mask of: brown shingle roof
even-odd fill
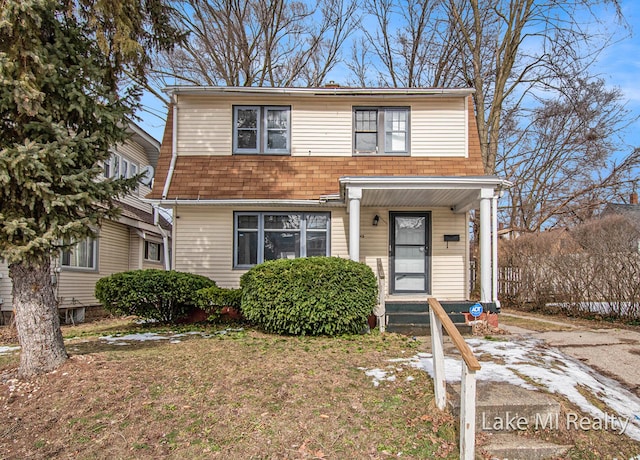
[[[352,157],[314,157],[247,155],[211,156],[178,156],[167,199],[317,199],[323,195],[339,193],[339,178],[345,176],[480,176],[484,175],[479,142],[474,116],[470,108],[469,119],[469,158],[368,156]],[[172,111],[170,106],[153,188],[148,198],[157,199],[161,198],[171,157],[172,123]]]

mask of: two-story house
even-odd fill
[[[64,251],[52,260],[52,279],[55,284],[55,292],[59,307],[67,322],[82,322],[86,315],[90,316],[99,303],[94,296],[95,283],[98,279],[113,273],[135,269],[148,268],[164,269],[168,264],[168,255],[170,248],[171,225],[148,203],[141,199],[151,191],[151,177],[158,160],[160,143],[132,122],[128,128],[130,137],[126,142],[113,148],[111,157],[104,165],[103,177],[132,177],[145,170],[149,170],[149,180],[143,180],[137,188],[119,202],[122,212],[118,221],[105,220],[94,240],[90,238],[76,243],[72,249]],[[6,264],[0,261],[0,307],[2,324],[10,324],[13,310],[11,293],[12,285]]]
[[[436,298],[444,300],[469,299],[469,210],[479,209],[481,222],[482,302],[497,301],[493,278],[497,230],[496,206],[498,194],[509,182],[484,174],[471,97],[473,89],[426,89],[282,88],[172,86],[165,90],[172,99],[150,201],[173,210],[173,269],[206,275],[224,287],[238,287],[240,276],[252,266],[271,259],[313,256],[337,256],[365,262],[386,281],[384,291],[387,298]]]

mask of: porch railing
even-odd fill
[[[429,297],[428,301],[429,305],[434,376],[434,387],[436,404],[439,409],[444,410],[446,406],[446,387],[443,338],[443,327],[462,356],[462,366],[460,402],[460,459],[471,460],[475,458],[475,431],[476,409],[476,371],[480,370],[481,366],[468,345],[437,299]]]
[[[374,308],[374,314],[376,317],[376,322],[380,332],[385,332],[386,328],[386,318],[385,295],[386,289],[384,268],[381,258],[377,258],[377,267],[378,289],[378,304]]]

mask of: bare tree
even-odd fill
[[[600,20],[602,7],[612,8],[621,21],[620,7],[617,0],[431,0],[403,2],[399,0],[367,0],[364,36],[368,38],[367,56],[358,62],[370,62],[378,71],[378,81],[389,86],[467,86],[475,89],[474,102],[485,173],[494,175],[504,110],[519,106],[534,91],[557,89],[557,76],[567,68],[575,69],[581,76],[612,38]]]
[[[570,226],[592,218],[606,201],[632,185],[640,165],[640,148],[622,157],[613,154],[623,148],[622,132],[636,119],[630,117],[621,100],[622,96],[618,89],[607,89],[602,79],[587,80],[568,75],[561,91],[534,102],[534,108],[520,108],[507,113],[502,131],[503,139],[498,157],[497,171],[515,183],[507,193],[505,219],[512,227],[525,231],[536,231],[553,225]]]
[[[208,85],[251,86],[318,86],[322,84],[328,73],[340,61],[340,52],[344,42],[355,27],[357,6],[352,0],[321,0],[313,9],[309,3],[289,0],[183,0],[177,3],[177,8],[180,13],[178,28],[190,34],[185,43],[171,52],[160,54],[153,73],[156,86],[180,83]]]
[[[367,19],[362,26],[363,35],[352,51],[352,58],[348,66],[354,74],[356,82],[363,86],[374,85],[396,87],[451,86],[459,75],[451,67],[459,64],[462,47],[449,21],[443,14],[441,1],[401,0],[365,0],[363,7]]]

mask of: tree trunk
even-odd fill
[[[68,357],[65,349],[61,332],[57,305],[51,280],[50,263],[48,259],[44,262],[24,261],[9,265],[9,273],[13,283],[13,297],[14,311],[18,337],[21,348],[20,363],[18,374],[19,378],[26,378],[51,371],[60,366]]]

